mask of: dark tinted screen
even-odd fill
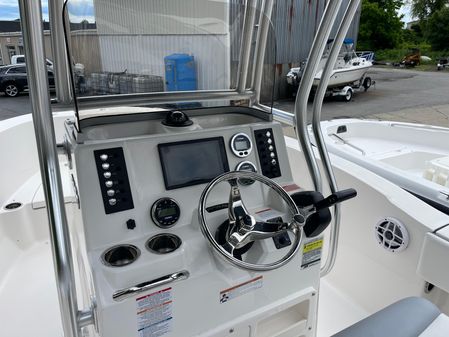
[[[210,182],[217,176],[229,170],[223,138],[218,136],[217,138],[213,138],[173,143],[159,144],[158,146],[164,177],[166,190]]]

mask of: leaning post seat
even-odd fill
[[[409,297],[396,302],[334,335],[333,337],[449,337],[449,317],[444,314],[432,303],[424,298],[414,297]]]

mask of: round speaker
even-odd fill
[[[390,217],[386,217],[377,223],[375,227],[375,235],[377,242],[381,245],[387,250],[393,252],[398,252],[404,250],[408,246],[409,242],[409,236],[408,231],[404,224],[398,220],[394,218]]]

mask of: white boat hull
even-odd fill
[[[449,169],[444,166],[449,156],[449,150],[446,146],[449,142],[449,129],[416,124],[391,122],[370,121],[353,119],[338,120],[322,122],[321,126],[328,151],[362,166],[387,179],[424,200],[438,209],[449,214]]]
[[[372,65],[371,62],[366,62],[354,67],[336,69],[334,70],[330,79],[328,87],[330,88],[335,87],[339,87],[352,84],[362,79]],[[313,86],[318,86],[321,80],[322,70],[316,76],[313,83]]]

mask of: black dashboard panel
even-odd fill
[[[223,137],[214,137],[210,138],[159,144],[158,147],[165,185],[167,190],[207,183],[222,173],[229,171],[229,167]]]
[[[260,163],[261,169],[263,175],[269,178],[275,178],[281,176],[281,172],[273,132],[272,128],[267,128],[254,131],[255,140]]]
[[[105,212],[107,214],[114,213],[134,208],[134,206],[124,156],[123,150],[121,147],[113,148],[94,151],[94,155],[98,174]]]

